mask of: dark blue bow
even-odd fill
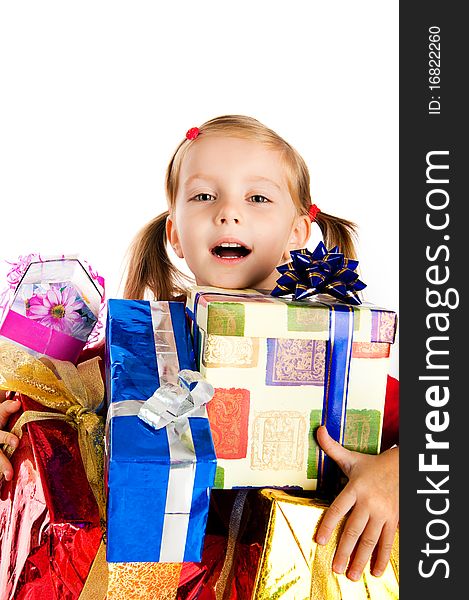
[[[365,288],[366,284],[359,280],[358,275],[355,271],[358,265],[358,260],[345,258],[343,254],[338,252],[337,246],[328,251],[321,241],[313,252],[305,248],[290,252],[292,259],[289,263],[276,268],[282,274],[270,295],[277,296],[294,294],[294,300],[300,300],[321,293],[327,293],[348,304],[357,305],[362,303],[357,293]]]

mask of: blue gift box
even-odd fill
[[[148,425],[137,416],[141,406],[163,383],[177,383],[178,373],[184,369],[196,370],[183,302],[155,302],[111,299],[108,303],[106,337],[106,369],[108,412],[106,437],[107,521],[107,562],[200,562],[208,512],[210,490],[214,483],[216,458],[205,407],[200,408],[188,420],[194,450],[190,450],[170,426],[157,430]]]

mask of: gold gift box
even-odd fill
[[[332,562],[344,521],[337,527],[327,545],[321,546],[314,541],[315,534],[325,510],[329,506],[314,498],[296,497],[278,490],[266,490],[260,492],[271,505],[270,514],[263,552],[258,569],[255,586],[252,597],[256,600],[266,600],[280,597],[284,600],[312,599],[317,600],[394,600],[399,598],[399,538],[397,533],[394,542],[391,558],[382,576],[378,578],[371,575],[368,563],[360,580],[356,582],[349,580],[345,574],[339,575],[332,572]]]

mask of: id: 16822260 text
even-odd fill
[[[428,113],[431,115],[439,115],[441,108],[440,83],[441,79],[440,54],[440,26],[430,26],[428,32],[429,45],[428,62],[428,85],[431,97],[428,106]]]

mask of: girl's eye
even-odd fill
[[[250,197],[250,200],[255,203],[265,203],[269,202],[269,199],[264,196],[260,195],[254,195]]]
[[[214,196],[208,193],[201,193],[196,195],[191,199],[198,201],[209,201],[216,198]]]

